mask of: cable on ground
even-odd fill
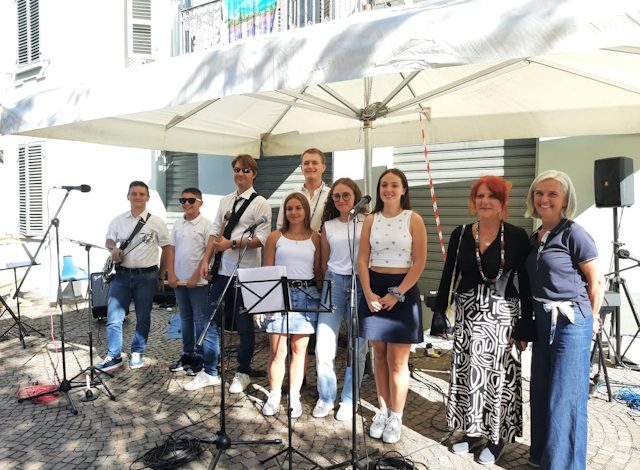
[[[165,443],[149,451],[131,465],[131,469],[136,463],[141,462],[147,467],[156,470],[172,470],[180,467],[191,461],[198,459],[203,452],[204,448],[197,439],[185,437],[177,439],[170,437]]]
[[[423,469],[428,470],[428,466],[424,463],[420,462],[415,462],[396,451],[388,451],[379,458],[369,463],[368,470],[414,470]]]

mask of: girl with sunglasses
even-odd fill
[[[317,385],[319,398],[313,412],[314,417],[321,418],[330,414],[334,408],[334,403],[337,396],[337,379],[335,369],[335,360],[339,330],[343,319],[351,324],[350,302],[352,269],[357,258],[363,215],[357,214],[360,219],[354,234],[351,210],[361,199],[361,191],[355,182],[349,178],[339,178],[331,187],[323,215],[323,224],[320,237],[321,251],[321,270],[324,274],[324,279],[331,282],[331,303],[334,307],[333,313],[319,313],[316,336],[316,349]],[[339,421],[349,420],[352,416],[353,397],[352,392],[352,367],[346,368],[340,404],[336,417]],[[358,337],[356,344],[358,352],[358,390],[362,381],[367,342]],[[325,283],[321,298],[323,302],[327,299],[329,283]],[[362,296],[361,284],[356,280],[358,299]],[[360,212],[364,212],[367,208],[363,207]]]

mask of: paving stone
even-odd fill
[[[44,338],[28,336],[28,348],[23,350],[16,337],[0,342],[3,373],[0,377],[0,443],[0,469],[56,469],[61,468],[126,469],[152,449],[163,444],[171,435],[197,437],[213,441],[220,426],[220,388],[185,393],[181,385],[192,379],[168,371],[168,364],[181,355],[181,342],[166,340],[166,326],[172,312],[154,308],[145,365],[141,370],[130,370],[127,365],[115,371],[113,379],[103,375],[104,382],[118,398],[112,402],[102,388],[98,386],[98,398],[92,402],[82,402],[84,387],[73,389],[70,394],[78,410],[77,417],[72,414],[64,397],[46,405],[28,402],[17,403],[14,397],[17,388],[36,382],[52,381],[62,373],[60,348],[56,351]],[[448,387],[449,353],[437,359],[424,357],[419,348],[411,359],[413,370],[403,421],[403,439],[397,445],[387,445],[366,436],[366,430],[377,408],[375,386],[373,377],[364,377],[357,425],[359,453],[364,456],[364,449],[402,452],[416,462],[427,464],[430,469],[481,469],[473,454],[455,457],[448,449],[451,434],[447,429],[443,395]],[[226,395],[226,431],[235,444],[220,457],[219,469],[243,469],[275,468],[273,459],[263,466],[260,462],[284,448],[287,442],[286,413],[269,419],[259,413],[269,385],[266,378],[255,378],[247,394]],[[606,391],[598,390],[589,402],[588,469],[631,469],[640,459],[640,430],[623,403],[607,401]],[[308,385],[302,389],[303,416],[294,422],[293,447],[323,466],[350,459],[351,423],[340,423],[333,418],[315,419],[309,415],[317,399],[314,360],[309,363]],[[74,312],[65,310],[65,337],[67,344],[67,374],[72,377],[89,364],[86,311]],[[529,382],[523,382],[524,436],[509,446],[497,467],[508,469],[525,469],[529,450]],[[22,315],[29,324],[49,334],[49,309],[36,303]],[[215,445],[205,444],[205,450],[199,459],[182,467],[188,470],[205,470],[216,454]],[[258,335],[254,368],[265,369],[268,358],[266,335]],[[610,367],[609,372],[613,380],[629,383],[640,383],[640,373]],[[95,352],[101,355],[105,350],[104,322],[92,321]],[[131,314],[124,324],[124,351],[128,351],[136,320]],[[239,445],[240,440],[282,438],[283,445]],[[337,362],[337,377],[344,377],[344,351],[341,347]],[[296,454],[293,467],[302,470],[310,467]],[[59,312],[54,312],[54,334],[58,338]],[[236,359],[232,353],[227,382],[231,379]],[[1,319],[0,332],[9,327],[12,320]],[[237,345],[237,334],[229,335],[231,346]],[[363,416],[367,424],[363,430]]]

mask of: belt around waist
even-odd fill
[[[117,272],[124,272],[128,273],[137,274],[148,273],[156,270],[159,268],[155,265],[151,266],[142,268],[131,268],[120,266],[119,265],[116,269]]]
[[[311,287],[315,287],[316,283],[315,279],[310,279],[312,280],[289,280],[289,285],[292,287],[302,288]]]

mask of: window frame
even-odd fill
[[[40,45],[40,22],[39,13],[40,9],[39,0],[16,0],[17,41],[16,56],[16,65],[19,73],[42,65],[42,55]],[[22,60],[21,56],[26,56],[26,60]],[[20,51],[24,48],[26,52]]]
[[[44,141],[18,144],[18,219],[18,230],[21,235],[29,237],[43,235],[46,226],[45,199],[45,168]]]

